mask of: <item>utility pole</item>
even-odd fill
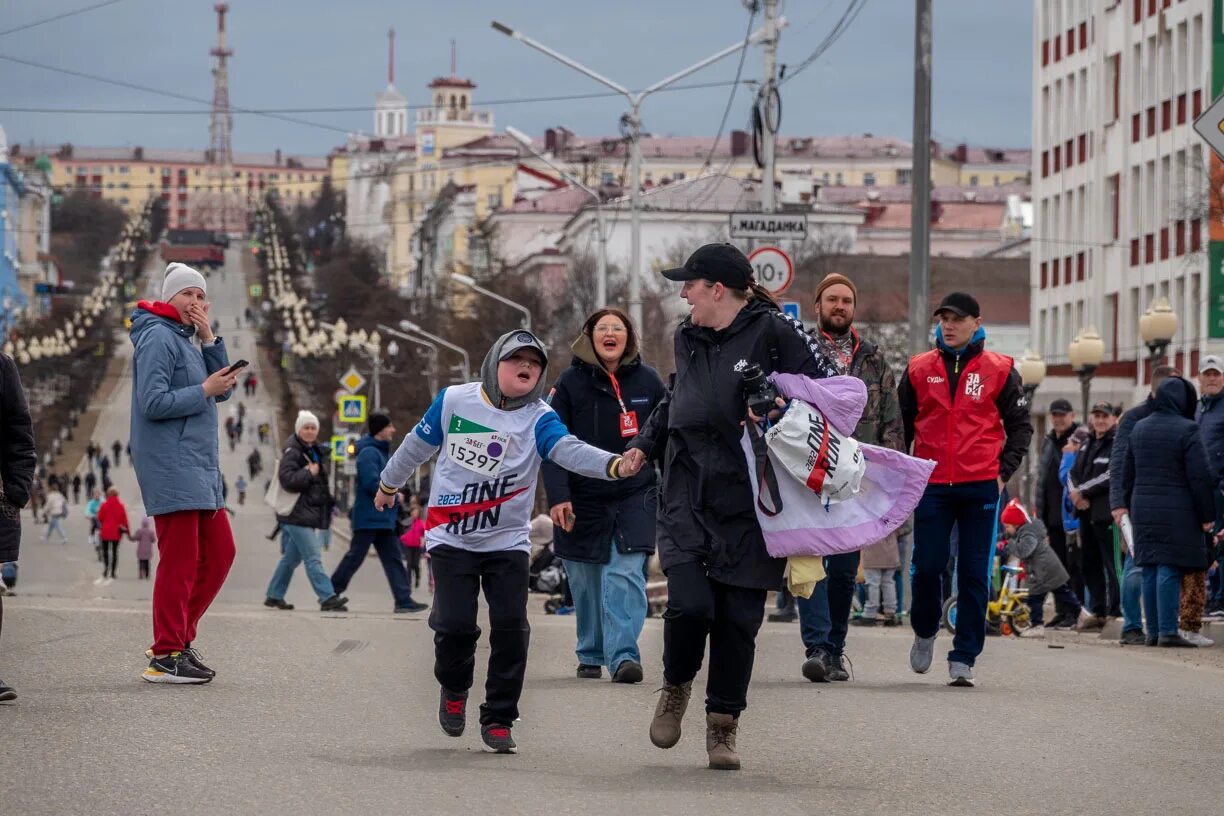
[[[776,21],[778,5],[778,0],[764,0],[765,18],[763,46],[765,54],[764,73],[764,83],[761,90],[762,100],[762,156],[764,165],[761,192],[761,204],[763,212],[772,213],[776,211],[775,173],[776,175],[775,152],[777,112],[773,106],[776,92],[776,60],[779,32]]]
[[[909,352],[911,356],[927,351],[930,316],[928,312],[930,296],[930,252],[929,248],[931,176],[931,103],[932,9],[931,0],[916,0],[913,132],[911,187],[911,248],[909,270]]]

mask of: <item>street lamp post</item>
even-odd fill
[[[1149,352],[1149,367],[1152,371],[1165,357],[1167,349],[1178,329],[1178,319],[1166,298],[1162,297],[1154,301],[1140,318],[1139,324],[1140,334]]]
[[[1031,413],[1033,408],[1035,394],[1045,377],[1047,368],[1046,364],[1039,354],[1027,348],[1024,355],[1020,360],[1017,367],[1021,377],[1023,390]],[[1024,494],[1028,503],[1032,504],[1034,499],[1034,485],[1036,481],[1034,474],[1036,467],[1036,453],[1039,438],[1034,434],[1028,454],[1028,466],[1025,470],[1025,487]]]
[[[529,309],[522,305],[481,286],[470,276],[460,273],[451,273],[451,279],[479,293],[510,306],[523,313],[524,317],[524,328],[531,332],[531,313]]]
[[[513,127],[506,127],[505,132],[533,156],[546,164],[572,185],[582,190],[592,197],[594,201],[599,244],[599,252],[597,256],[596,282],[597,288],[596,295],[597,307],[601,308],[607,305],[607,234],[601,197],[598,191],[586,185],[574,175],[536,150],[529,136]]]
[[[640,107],[647,96],[690,75],[707,66],[772,36],[787,24],[785,18],[778,17],[775,32],[763,27],[746,38],[702,60],[635,93],[591,69],[510,27],[496,21],[492,21],[492,27],[499,32],[519,41],[604,85],[623,96],[629,104],[630,111],[621,118],[627,127],[630,159],[631,257],[629,273],[629,313],[634,325],[642,326],[640,210],[641,162],[640,140],[641,132]]]
[[[438,348],[436,344],[428,340],[410,335],[383,324],[378,324],[377,328],[386,333],[404,340],[427,348],[430,355],[430,363],[427,383],[431,397],[436,395],[439,389],[437,372],[438,360]]]
[[[413,333],[435,342],[461,355],[463,368],[463,380],[467,383],[471,378],[470,358],[467,351],[445,339],[426,331],[416,324],[408,320],[401,320],[399,326],[402,331]]]
[[[1094,327],[1090,327],[1080,331],[1069,345],[1068,352],[1072,369],[1077,372],[1081,387],[1081,394],[1083,411],[1082,416],[1086,418],[1090,415],[1090,391],[1092,378],[1104,355],[1104,344]]]

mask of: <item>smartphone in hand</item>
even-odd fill
[[[232,373],[249,365],[249,361],[241,359],[234,363],[227,368],[225,373],[228,374]]]

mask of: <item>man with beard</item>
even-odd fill
[[[904,433],[895,379],[879,348],[860,337],[853,327],[857,296],[855,284],[843,275],[832,273],[823,279],[816,290],[817,328],[810,332],[825,358],[831,361],[839,374],[857,377],[866,384],[868,395],[866,407],[853,435],[857,441],[904,451]],[[849,681],[844,658],[844,650],[859,559],[858,551],[825,557],[827,577],[818,583],[811,597],[796,599],[807,658],[802,668],[803,675],[812,682]],[[895,555],[897,549],[895,539],[890,538]]]

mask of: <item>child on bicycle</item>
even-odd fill
[[[1042,637],[1044,633],[1043,605],[1047,594],[1053,591],[1058,608],[1065,610],[1073,626],[1083,606],[1071,588],[1069,575],[1048,541],[1044,524],[1039,520],[1032,518],[1019,500],[1013,499],[1006,506],[1000,518],[1006,538],[1005,556],[1018,558],[1025,563],[1028,575],[1028,602],[1032,627],[1020,633],[1020,637]]]

